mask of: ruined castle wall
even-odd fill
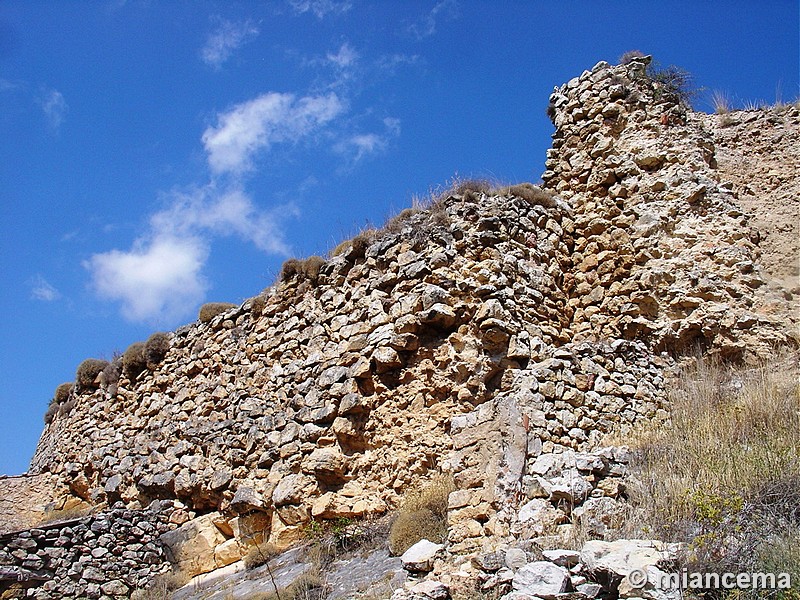
[[[454,473],[457,489],[451,497],[449,542],[455,551],[470,551],[514,532],[520,504],[542,497],[541,457],[592,449],[607,435],[669,419],[665,385],[676,354],[700,348],[732,357],[764,355],[773,345],[796,343],[796,304],[781,289],[770,286],[758,261],[760,235],[716,164],[714,137],[666,91],[644,75],[646,59],[613,68],[603,62],[555,91],[551,99],[556,129],[543,180],[556,199],[525,200],[523,192],[456,193],[380,232],[362,247],[356,243],[322,267],[318,280],[291,279],[206,324],[196,323],[175,331],[169,353],[157,370],[75,397],[75,406],[45,428],[30,471],[53,474],[84,499],[145,505],[153,499],[179,499],[201,513],[219,509],[232,522],[238,516],[261,514],[266,536],[279,546],[292,543],[310,518],[360,517],[394,508],[407,490],[441,469]],[[590,469],[577,475],[591,481],[594,496],[615,496],[613,487],[599,487]]]

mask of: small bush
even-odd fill
[[[637,58],[641,58],[645,57],[645,54],[639,50],[633,49],[622,54],[619,58],[619,65],[626,65],[633,61],[633,60]]]
[[[389,537],[389,547],[392,554],[397,556],[401,555],[409,548],[422,539],[427,539],[438,544],[445,540],[447,532],[447,526],[445,522],[428,509],[421,509],[412,511],[401,511],[398,515],[392,526]]]
[[[403,228],[407,220],[411,217],[420,212],[420,208],[406,208],[399,213],[388,220],[383,228],[390,233],[399,233]]]
[[[252,298],[250,308],[251,314],[255,317],[261,316],[266,306],[267,301],[265,295],[259,295]]]
[[[59,405],[54,402],[51,402],[48,407],[44,415],[44,423],[47,425],[51,424],[59,410]]]
[[[76,373],[76,383],[79,391],[90,389],[97,389],[100,383],[96,381],[101,372],[109,365],[109,361],[98,359],[85,359],[79,366]]]
[[[106,366],[101,372],[99,376],[101,385],[108,388],[113,388],[113,392],[115,392],[122,370],[122,363],[120,359],[116,359],[108,364]]]
[[[556,206],[556,202],[554,194],[530,183],[527,182],[500,188],[497,193],[504,194],[510,194],[521,198],[533,205],[540,205],[546,208],[552,208]]]
[[[419,489],[410,491],[405,497],[398,515],[391,528],[389,536],[389,546],[392,554],[399,555],[420,540],[425,539],[437,543],[445,541],[447,534],[447,511],[449,494],[455,489],[452,477],[442,474],[435,477],[426,485]]]
[[[346,254],[347,258],[351,260],[356,260],[364,257],[367,249],[377,237],[378,231],[373,228],[367,228],[352,238],[341,242],[330,252],[330,256],[333,257]]]
[[[235,307],[236,305],[231,303],[215,302],[212,302],[202,305],[199,311],[198,318],[201,323],[208,323],[219,315]]]
[[[295,279],[303,273],[303,264],[301,260],[294,258],[290,258],[283,263],[280,274],[280,281],[287,282]]]
[[[670,65],[662,68],[655,63],[651,63],[647,69],[647,75],[653,82],[658,83],[664,94],[656,94],[656,99],[661,95],[686,106],[691,106],[691,101],[697,94],[699,90],[694,86],[693,77],[688,71],[674,65]]]
[[[156,332],[149,337],[145,343],[143,353],[148,368],[152,370],[156,368],[164,359],[171,345],[170,335],[163,332]]]
[[[147,588],[135,590],[131,596],[131,600],[170,600],[173,596],[173,592],[188,583],[189,579],[184,575],[179,575],[170,571],[156,576],[148,585]]]
[[[268,542],[263,542],[258,544],[251,546],[243,559],[244,564],[247,569],[253,569],[266,563],[279,554],[277,547],[273,544]]]
[[[466,179],[464,180],[454,179],[453,184],[450,190],[451,195],[460,195],[464,201],[471,202],[476,202],[481,194],[487,194],[491,191],[492,185],[487,179]]]
[[[56,388],[53,400],[58,404],[62,404],[68,400],[73,389],[73,382],[66,382],[61,384]]]
[[[147,361],[144,354],[145,342],[135,342],[129,346],[122,356],[122,370],[124,374],[128,379],[133,380],[142,372],[147,368]]]
[[[315,284],[318,282],[320,271],[326,262],[323,257],[315,255],[308,258],[303,262],[303,274],[305,278]]]
[[[556,114],[556,106],[552,101],[547,104],[546,110],[546,115],[553,125],[555,125]]]

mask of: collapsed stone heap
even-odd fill
[[[148,505],[153,499],[183,501],[194,513],[222,512],[215,521],[244,552],[249,542],[235,533],[258,525],[264,537],[283,547],[297,540],[308,520],[366,516],[394,508],[405,490],[441,469],[453,472],[457,489],[451,497],[449,548],[466,553],[520,532],[519,507],[542,495],[539,470],[543,455],[592,449],[606,434],[626,431],[638,423],[668,419],[664,380],[676,354],[702,349],[742,359],[767,352],[774,344],[796,344],[797,318],[789,295],[773,287],[758,262],[758,233],[738,206],[734,187],[719,179],[712,137],[670,91],[646,76],[646,58],[621,66],[600,64],[556,90],[551,99],[556,130],[543,177],[547,193],[465,191],[451,194],[362,245],[355,243],[324,265],[313,280],[297,276],[207,323],[195,323],[175,331],[166,359],[156,370],[76,398],[75,408],[47,425],[31,465],[31,473],[49,473],[86,501]],[[597,497],[617,495],[614,485],[600,486],[591,471],[578,473]]]

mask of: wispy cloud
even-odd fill
[[[0,78],[0,91],[4,92],[9,91],[15,91],[23,88],[24,84],[20,82],[16,82],[2,78]]]
[[[167,235],[173,237],[195,237],[199,235],[236,235],[253,244],[263,251],[276,254],[287,254],[289,250],[279,226],[281,215],[290,215],[295,212],[292,206],[282,206],[271,211],[260,209],[243,190],[235,188],[219,193],[213,185],[187,191],[173,192],[170,196],[168,206],[150,217],[150,227],[159,235]]]
[[[246,43],[255,39],[259,34],[259,29],[252,21],[248,20],[243,22],[235,23],[227,21],[223,21],[217,30],[211,33],[201,51],[201,58],[209,66],[218,69],[227,61],[236,50]]]
[[[121,302],[123,316],[132,321],[174,321],[191,313],[203,299],[208,286],[203,274],[213,240],[220,236],[236,235],[268,253],[287,254],[288,248],[280,228],[281,219],[295,213],[292,206],[279,207],[271,211],[259,209],[244,191],[234,188],[219,193],[213,184],[184,191],[175,191],[165,197],[166,207],[149,217],[149,230],[134,242],[129,251],[114,250],[92,256],[84,265],[90,272],[94,289],[103,298]]]
[[[283,142],[296,142],[318,129],[345,111],[345,103],[334,93],[298,98],[293,94],[269,92],[247,102],[235,106],[227,112],[219,114],[217,126],[207,128],[202,137],[209,164],[215,174],[225,173],[240,174],[252,169],[252,159],[257,152],[269,149],[272,144]]]
[[[327,14],[343,14],[349,11],[352,7],[352,2],[348,0],[289,0],[289,3],[295,12],[299,14],[310,12],[320,19],[324,18]]]
[[[340,69],[345,69],[353,66],[359,58],[359,54],[345,41],[340,47],[337,53],[329,53],[326,55],[327,61]]]
[[[57,300],[61,297],[61,293],[41,275],[38,274],[31,279],[31,297],[34,299],[47,302],[51,302]]]
[[[39,104],[43,111],[46,118],[53,129],[57,131],[61,125],[68,109],[68,106],[61,92],[54,90],[46,90],[38,100]]]
[[[438,21],[441,18],[455,19],[458,15],[459,6],[457,0],[440,0],[432,9],[431,11],[413,23],[408,27],[408,31],[419,40],[435,35]]]
[[[393,118],[386,118],[383,122],[385,130],[382,134],[374,133],[363,133],[352,135],[337,143],[334,149],[340,154],[349,158],[351,166],[356,164],[369,155],[385,151],[392,138],[397,137],[400,133],[400,123],[399,119]]]
[[[208,255],[208,247],[200,238],[178,238],[158,234],[150,238],[137,240],[132,249],[127,252],[116,250],[92,256],[84,265],[91,273],[94,289],[103,298],[121,302],[123,316],[132,321],[172,321],[184,316],[201,302],[208,286],[201,272]]]

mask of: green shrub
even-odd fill
[[[699,91],[694,85],[693,80],[693,76],[683,68],[672,65],[665,67],[660,67],[655,63],[651,63],[647,68],[647,74],[650,79],[658,85],[656,99],[660,97],[665,97],[668,99],[687,106],[691,106],[691,100],[696,96]]]
[[[219,315],[235,307],[236,305],[231,303],[215,302],[212,302],[202,305],[199,311],[198,318],[201,323],[208,323]]]
[[[151,335],[145,343],[143,353],[148,368],[152,370],[156,368],[164,359],[170,348],[171,342],[169,334],[162,332],[156,332]]]
[[[59,385],[56,389],[54,395],[53,401],[58,404],[62,404],[67,401],[73,389],[73,382],[66,382]]]
[[[145,342],[135,342],[128,347],[122,357],[122,370],[125,376],[132,381],[142,372],[147,368],[147,361],[144,354],[145,346]]]
[[[396,518],[391,528],[389,536],[389,546],[392,554],[399,555],[420,540],[425,539],[437,543],[441,543],[445,541],[447,534],[447,511],[449,494],[455,489],[452,477],[442,474],[436,476],[425,486],[407,493]]]
[[[96,381],[101,372],[109,365],[109,361],[98,359],[85,359],[79,366],[76,373],[76,383],[78,391],[97,389],[100,383]]]

